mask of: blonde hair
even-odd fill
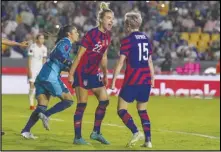
[[[137,29],[141,26],[142,22],[142,18],[140,13],[136,12],[129,12],[125,14],[125,23],[128,28],[129,25],[131,29]]]
[[[98,13],[97,22],[99,26],[101,24],[101,20],[102,20],[106,12],[110,12],[113,13],[113,12],[109,7],[109,3],[103,2],[101,2],[100,7],[100,11]]]

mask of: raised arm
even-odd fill
[[[26,41],[20,43],[13,41],[3,38],[2,40],[2,44],[4,44],[10,46],[17,46],[24,47],[28,47],[28,42]]]

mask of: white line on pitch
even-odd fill
[[[215,136],[211,136],[197,133],[193,133],[187,132],[177,131],[165,130],[161,130],[159,131],[170,132],[181,134],[184,134],[197,136],[209,138],[214,139],[220,139],[220,137]]]
[[[179,134],[183,134],[196,136],[208,138],[213,139],[220,139],[220,137],[207,135],[204,134],[194,133],[179,131],[166,130],[160,129],[155,131],[168,132],[170,132]],[[102,125],[107,126],[116,127],[123,128],[127,128],[124,126],[116,124],[102,123]],[[64,121],[63,119],[51,118],[50,119],[50,120],[63,122]],[[82,123],[88,123],[93,124],[94,122],[85,121]],[[24,115],[19,115],[19,117],[27,117],[25,118],[29,117]],[[141,130],[140,127],[139,130]]]
[[[62,121],[63,122],[65,120],[54,118],[50,118],[50,120],[58,121]],[[19,117],[23,117],[26,118],[30,116],[20,115],[19,116]]]

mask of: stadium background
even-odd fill
[[[110,1],[110,8],[114,11],[115,17],[114,26],[112,32],[112,42],[108,52],[108,57],[110,60],[109,68],[113,68],[113,63],[118,56],[119,50],[119,40],[124,36],[123,27],[123,17],[125,13],[131,10],[140,11],[143,17],[143,23],[141,29],[143,31],[149,36],[152,41],[153,51],[153,60],[154,58],[156,72],[161,72],[161,67],[163,67],[163,71],[177,72],[180,74],[187,74],[188,68],[182,72],[176,67],[185,68],[184,65],[187,62],[200,63],[200,70],[195,70],[195,74],[202,74],[205,69],[211,66],[215,68],[220,56],[220,1],[191,1],[187,2],[181,1],[169,1],[163,2],[149,1],[136,2],[138,1],[123,2],[125,1],[119,2]],[[73,23],[77,25],[81,37],[90,29],[96,25],[96,19],[97,11],[99,7],[99,3],[92,1],[73,2],[69,1],[60,2],[54,1],[2,1],[2,8],[1,18],[2,24],[2,37],[8,38],[19,42],[32,39],[40,32],[50,32],[55,34],[60,26]],[[2,46],[3,66],[13,66],[13,60],[15,60],[18,66],[25,66],[24,61],[27,57],[27,51],[23,50],[20,48],[9,48]],[[55,43],[55,38],[51,37],[46,40],[45,44],[50,51]],[[166,56],[171,57],[172,65],[166,67],[162,64]],[[77,46],[73,46],[73,50],[76,50]]]
[[[132,10],[141,12],[143,19],[143,23],[141,29],[150,37],[153,49],[153,59],[156,75],[156,84],[155,89],[152,89],[152,95],[172,95],[177,96],[184,95],[191,96],[195,99],[185,98],[151,97],[151,100],[158,102],[150,102],[150,113],[155,124],[153,125],[155,138],[156,150],[183,150],[187,149],[192,150],[213,149],[217,150],[221,143],[216,141],[220,138],[220,116],[217,115],[220,113],[220,74],[219,76],[220,67],[220,1],[144,1],[140,2],[136,1],[110,1],[110,8],[114,11],[115,17],[114,26],[112,30],[112,42],[108,54],[108,68],[111,73],[119,54],[120,40],[124,36],[123,27],[123,17],[126,12]],[[96,17],[100,2],[95,1],[1,1],[1,25],[2,37],[20,42],[26,40],[33,40],[38,33],[49,32],[55,34],[60,26],[73,23],[78,27],[81,37],[90,29],[96,26]],[[2,45],[2,82],[3,104],[3,127],[9,135],[4,137],[3,142],[3,148],[9,150],[17,149],[24,150],[39,146],[36,150],[49,149],[71,149],[64,146],[69,146],[66,142],[61,143],[57,141],[57,146],[41,146],[41,142],[26,144],[22,141],[18,147],[14,146],[11,141],[20,139],[17,134],[27,119],[21,116],[27,115],[31,112],[28,109],[24,110],[29,101],[26,95],[19,95],[28,93],[27,72],[27,51],[17,47],[9,47]],[[182,134],[175,134],[171,136],[176,139],[179,144],[175,146],[173,145],[174,141],[167,138],[167,133],[160,134],[159,126],[166,126],[167,131],[174,130],[181,130],[188,133],[195,132],[212,136],[204,139],[193,135],[192,138],[195,142],[183,142],[191,138],[188,136],[184,138]],[[110,117],[115,111],[117,97],[111,97],[112,104],[110,109],[110,113],[105,122],[113,125],[122,123],[116,118]],[[119,146],[108,148],[98,145],[90,150],[95,150],[100,148],[108,150],[121,149],[120,144],[126,141],[116,139],[114,144]],[[45,44],[49,51],[54,47],[55,37],[46,37]],[[51,140],[57,136],[64,141],[67,141],[57,132],[62,132],[55,125],[53,133],[49,135]],[[69,110],[61,114],[57,118],[61,118],[65,120],[74,110],[76,105]],[[42,127],[37,125],[35,132],[43,136],[43,129],[37,129]],[[89,105],[93,110],[95,98],[91,97]],[[72,54],[73,59],[76,52],[78,46],[74,44]],[[66,124],[65,130],[72,132],[71,124]],[[161,137],[166,137],[171,144],[167,145]],[[117,134],[117,130],[115,127],[109,135]],[[86,131],[89,135],[90,130],[89,125],[85,125]],[[86,115],[86,120],[93,120],[93,116]],[[118,82],[118,90],[122,81],[122,75]],[[17,115],[16,120],[10,111]],[[204,120],[210,122],[209,124],[203,124]],[[18,128],[13,128],[13,124],[17,124]],[[65,136],[72,138],[72,133]],[[91,149],[82,146],[80,149]],[[172,120],[169,125],[166,120]],[[184,117],[182,111],[187,112]],[[195,118],[194,122],[188,118]],[[219,98],[212,99],[214,95]],[[131,113],[136,113],[135,108]],[[66,76],[62,79],[66,82]],[[117,92],[111,94],[117,96]],[[184,89],[179,94],[180,89]],[[17,98],[18,102],[13,101]],[[53,99],[52,103],[57,100]],[[203,100],[207,98],[211,100]],[[89,113],[93,113],[92,109]],[[164,117],[156,117],[159,115]],[[128,133],[125,137],[129,137]],[[138,147],[133,150],[138,150]]]

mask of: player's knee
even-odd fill
[[[84,113],[85,109],[86,109],[87,103],[78,103],[77,106],[75,113],[75,115],[73,116],[78,117],[79,113],[80,115]]]
[[[109,100],[104,100],[106,101],[101,101],[100,100],[99,105],[107,107],[109,104]]]
[[[74,101],[72,100],[66,100],[67,103],[69,107],[73,105]]]
[[[41,112],[43,112],[47,110],[47,106],[46,105],[42,105],[38,104],[34,112],[37,114]]]
[[[117,111],[119,117],[122,117],[126,112],[127,114],[127,110],[125,109],[121,109]]]
[[[67,93],[61,92],[63,93],[59,93],[57,94],[60,99],[63,100],[70,100],[71,102],[72,98],[72,96],[68,91]]]

